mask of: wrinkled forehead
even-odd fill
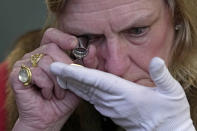
[[[91,26],[91,28],[86,28],[93,30],[98,31],[98,26],[102,26],[108,24],[114,25],[114,27],[120,27],[120,23],[123,24],[128,24],[126,23],[122,23],[129,21],[133,18],[134,21],[138,19],[138,17],[148,17],[151,15],[156,15],[160,10],[162,6],[162,4],[164,4],[163,0],[68,0],[61,15],[59,20],[62,26],[63,24],[66,29],[72,28],[77,28],[73,30],[76,30],[88,27],[86,26]],[[79,29],[75,26],[80,26]],[[97,23],[97,27],[95,25]],[[100,27],[103,28],[105,27]]]
[[[110,10],[114,8],[120,8],[122,6],[129,5],[131,6],[132,4],[134,9],[137,6],[150,6],[154,3],[160,1],[164,1],[162,0],[67,0],[65,8],[67,12],[84,12],[95,12],[105,10]]]

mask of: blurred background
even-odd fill
[[[14,0],[1,0],[0,7],[0,61],[3,61],[4,59],[10,51],[12,49],[14,41],[20,36],[26,32],[30,31],[31,30],[40,28],[44,25],[46,17],[47,10],[45,6],[44,0],[18,0],[20,1]]]

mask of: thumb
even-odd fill
[[[175,85],[179,84],[172,76],[166,66],[164,60],[162,60],[162,59],[158,57],[154,57],[151,61],[149,67],[149,72],[151,77],[153,81],[157,87],[160,93],[164,94],[168,94],[174,92],[177,88],[177,86]]]

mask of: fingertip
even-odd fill
[[[178,90],[181,88],[177,88],[177,82],[173,77],[169,71],[166,65],[165,64],[164,60],[163,60],[160,58],[156,57],[152,59],[150,65],[150,73],[151,77],[155,84],[158,88],[157,88],[160,93],[167,94],[173,93],[174,94],[175,92],[179,92]]]
[[[52,90],[49,90],[45,88],[43,88],[41,92],[42,92],[42,97],[43,95],[44,99],[50,100],[52,97]]]
[[[150,65],[150,69],[153,70],[153,69],[157,70],[163,67],[165,64],[164,60],[162,60],[162,59],[158,57],[155,57],[151,60]]]
[[[56,84],[55,91],[55,95],[58,100],[60,100],[64,99],[65,95],[65,92],[63,88],[61,88],[57,85]]]
[[[65,66],[68,66],[66,64],[59,62],[55,62],[50,65],[50,70],[53,74],[57,75],[61,75],[62,71]]]
[[[163,59],[162,61],[162,59],[158,57],[154,57],[151,61],[149,67],[149,72],[152,78],[153,79],[154,79],[160,76],[164,70],[165,66],[165,63]]]
[[[57,77],[57,82],[60,87],[60,88],[64,89],[68,89],[67,86],[67,81],[61,81],[63,80],[59,77]]]
[[[66,45],[69,46],[64,48],[72,49],[77,47],[78,43],[78,39],[74,37],[72,39],[71,37],[68,41],[69,44],[67,45],[68,44],[64,44]]]

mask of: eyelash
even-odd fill
[[[149,26],[146,26],[142,27],[134,27],[126,31],[126,32],[129,36],[130,37],[134,37],[136,38],[144,36],[148,31],[149,30]],[[104,36],[100,35],[97,36],[96,34],[96,36],[92,35],[85,35],[80,37],[82,38],[86,41],[82,42],[87,46],[92,43],[97,42],[100,40],[103,40],[104,38]],[[139,28],[140,30],[142,32],[139,32]]]
[[[88,38],[88,43],[93,43],[98,41],[102,39],[103,39],[104,36],[90,36],[86,37]]]
[[[96,42],[102,42],[100,41],[104,39],[104,36],[102,35],[81,35],[83,36],[78,36],[78,39],[80,39],[82,45],[86,48],[90,45],[88,44],[94,44]]]
[[[134,27],[126,31],[127,34],[132,37],[141,37],[145,35],[148,31],[149,30],[149,26],[146,26],[142,27]],[[139,31],[140,31],[140,32],[139,33]]]

